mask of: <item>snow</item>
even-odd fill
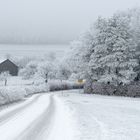
[[[82,87],[83,85],[76,82],[77,81],[73,81],[63,80],[64,81],[56,80],[48,80],[48,83],[46,84],[43,79],[31,79],[25,80],[20,77],[21,76],[16,76],[14,77],[8,77],[8,79],[7,86],[4,86],[4,81],[0,81],[0,105],[11,103],[18,101],[24,100],[24,97],[38,93],[53,91],[57,90],[66,89],[77,89]]]
[[[81,133],[79,136],[79,140],[125,140],[134,140],[139,139],[140,135],[139,133],[140,127],[140,107],[139,109],[140,104],[140,100],[138,99],[129,98],[121,97],[112,97],[95,95],[75,94],[69,94],[69,96],[67,97],[62,97],[62,98],[65,102],[65,104],[69,106],[74,113],[75,111],[73,118],[77,119],[77,128]]]
[[[6,59],[0,59],[0,63],[4,62]]]
[[[34,81],[35,80],[31,79],[25,80],[21,78],[23,77],[17,76],[10,76],[12,77],[8,77],[7,82],[8,80],[7,85],[8,86],[15,86],[28,85],[32,85]],[[5,86],[4,83],[4,81],[0,81],[0,86]]]
[[[39,85],[24,85],[18,86],[20,85],[14,86],[3,86],[1,87],[0,85],[0,105],[3,105],[19,101],[24,100],[25,97],[31,95],[44,92],[48,92],[49,91],[49,87],[45,84],[41,84]]]
[[[107,96],[93,95],[81,94],[82,90],[73,90],[69,91],[63,91],[55,92],[48,94],[35,95],[24,102],[7,109],[0,112],[0,132],[1,140],[18,140],[79,140],[126,140],[137,140],[140,136],[139,132],[140,128],[140,99],[121,97],[111,97]]]
[[[74,136],[76,136],[75,132],[76,133],[75,129],[76,127],[74,123],[74,119],[72,119],[72,114],[70,112],[69,108],[65,107],[65,104],[60,100],[58,96],[55,96],[55,102],[56,108],[53,121],[53,125],[51,129],[50,135],[48,137],[49,140],[76,140],[78,139]],[[46,140],[46,138],[45,136],[43,140]]]
[[[12,140],[16,139],[16,135],[17,136],[25,130],[28,126],[28,124],[32,123],[32,121],[36,119],[41,113],[43,113],[46,107],[47,105],[48,107],[49,102],[49,98],[44,98],[44,95],[40,97],[41,98],[27,107],[29,108],[26,108],[18,113],[17,115],[12,117],[8,122],[8,123],[6,122],[1,124],[0,128],[0,132],[1,138],[3,140],[8,140],[10,138]],[[5,133],[6,131],[6,135],[4,135]],[[45,96],[47,96],[46,94]],[[38,105],[39,103],[39,107]],[[14,126],[14,130],[13,128]]]

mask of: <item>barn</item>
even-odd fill
[[[13,76],[17,76],[18,74],[18,66],[8,59],[0,63],[0,73],[3,72],[7,71]]]

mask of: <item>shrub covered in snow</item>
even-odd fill
[[[23,86],[14,86],[0,87],[0,105],[11,103],[17,101],[23,100],[24,98],[24,97],[38,93],[47,92],[49,91],[49,89],[47,85],[43,84],[42,85],[38,85],[37,87],[37,85]]]
[[[16,87],[3,87],[5,88],[0,88],[0,105],[6,104],[21,100],[25,97],[26,93],[26,90],[24,88]]]
[[[127,85],[127,96],[134,97],[140,97],[140,82],[135,82],[129,85]]]
[[[46,83],[40,84],[24,85],[20,86],[21,85],[13,86],[1,86],[0,89],[0,105],[6,104],[18,101],[23,100],[25,97],[30,96],[34,94],[41,93],[43,93],[51,91],[65,90],[72,89],[78,89],[83,88],[83,84],[79,84],[74,82],[62,81],[55,80],[57,81],[51,80],[53,81],[49,81],[46,85]]]
[[[135,97],[140,97],[140,82],[134,82],[129,84],[121,85],[117,85],[117,86],[112,84],[108,84],[96,82],[94,82],[91,87],[92,87],[90,91],[86,89],[88,88],[89,88],[89,87],[85,85],[84,91],[86,92],[84,93],[88,93],[92,94],[91,93],[95,94],[108,95],[122,96]]]
[[[44,84],[43,84],[36,86],[37,85],[28,86],[24,88],[26,92],[26,95],[24,96],[32,95],[38,93],[48,92],[49,90],[48,85]]]

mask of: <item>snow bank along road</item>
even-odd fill
[[[44,94],[36,95],[30,98],[23,103],[5,109],[0,112],[0,140],[140,140],[140,135],[139,131],[140,129],[140,99],[127,98],[121,97],[111,97],[105,96],[91,95],[79,94],[77,89],[72,91],[56,92],[48,94]]]

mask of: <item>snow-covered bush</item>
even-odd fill
[[[49,88],[48,85],[44,84],[40,84],[42,85],[35,86],[37,85],[27,86],[24,88],[26,92],[25,96],[32,95],[38,93],[40,93],[49,92]]]
[[[89,91],[90,90],[86,90],[86,88],[89,88],[87,87],[85,88],[85,92],[85,93],[89,93],[89,94],[93,93],[94,94],[109,95],[118,95],[116,94],[117,88],[118,87],[113,85],[107,84],[96,82],[95,82],[91,84],[93,85],[91,87],[93,88]]]
[[[49,91],[49,87],[45,84],[43,84],[36,86],[37,85],[23,86],[14,86],[0,87],[0,105],[6,104],[22,100],[24,99],[24,97],[38,93],[42,93],[47,92]]]
[[[136,97],[140,97],[140,84],[139,82],[135,82],[128,84],[116,86],[111,84],[107,84],[96,82],[92,83],[92,86],[89,87],[92,87],[92,90],[88,91],[90,90],[87,90],[88,86],[86,86],[85,91],[85,93],[89,93],[89,94],[93,93],[94,94],[109,95],[121,96]]]
[[[51,91],[65,90],[72,89],[78,89],[83,88],[83,84],[79,84],[74,82],[65,81],[61,82],[59,80],[53,81],[55,80],[53,80],[49,81],[46,85],[45,83],[37,85],[36,84],[32,85],[12,86],[6,86],[6,87],[4,86],[0,87],[0,105],[7,104],[18,101],[22,100],[27,96],[28,96],[39,93],[45,93]]]
[[[23,79],[42,79],[43,81],[43,78],[45,82],[46,79],[56,79],[56,74],[58,69],[57,65],[58,63],[54,55],[51,52],[50,56],[49,54],[45,56],[43,57],[45,58],[38,58],[38,59],[36,58],[33,60],[28,61],[28,59],[25,59],[27,63],[25,63],[25,66],[20,69],[19,74],[22,78],[23,76]]]
[[[13,102],[22,100],[26,94],[26,92],[24,88],[18,87],[10,87],[6,86],[8,87],[0,88],[0,105],[11,103]]]
[[[127,96],[134,97],[140,97],[140,82],[136,82],[132,83],[128,85],[127,86]]]
[[[19,75],[23,77],[24,79],[28,79],[33,78],[37,71],[38,62],[36,61],[32,61],[28,63],[25,67],[26,68],[21,69],[19,73]]]

